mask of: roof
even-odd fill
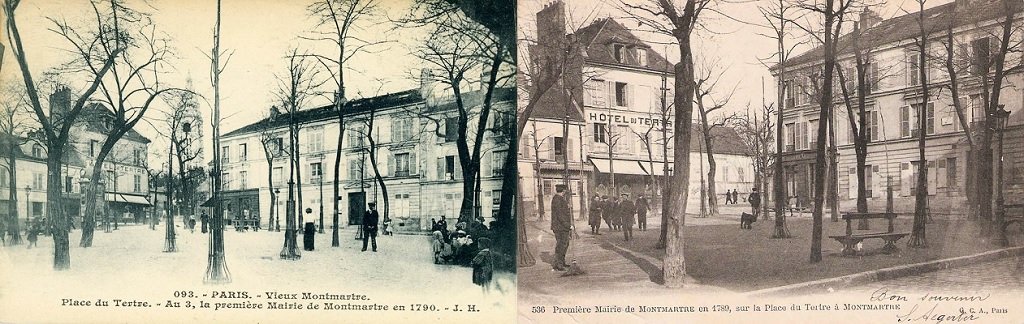
[[[87,131],[98,132],[96,133],[107,134],[108,130],[106,125],[105,120],[109,118],[113,118],[113,112],[104,105],[99,103],[94,102],[85,106],[76,121],[83,123]],[[122,139],[149,144],[150,140],[133,129],[129,129],[122,137]]]
[[[747,149],[742,139],[734,129],[729,127],[715,127],[711,129],[712,147],[712,153],[718,154],[748,155]],[[691,133],[691,143],[690,148],[691,152],[696,152],[705,150],[703,133],[699,124],[694,124]]]
[[[80,155],[74,150],[66,150],[63,159],[65,164],[78,167],[84,167],[85,165]],[[25,153],[19,145],[14,145],[12,149],[15,155],[15,159],[20,160],[34,161],[42,163],[46,162],[45,158],[37,158]],[[22,143],[28,141],[34,142],[33,145],[44,145],[23,137],[15,136],[12,142],[17,143]],[[0,138],[0,152],[8,152],[8,145],[9,141],[3,140]],[[0,137],[6,137],[4,134],[0,134]]]
[[[647,55],[648,65],[642,68],[673,73],[673,65],[664,58],[658,51],[654,50],[644,41],[637,37],[629,30],[611,18],[597,19],[589,25],[580,29],[574,34],[586,52],[586,61],[591,62],[612,65],[638,67],[637,58],[632,55],[627,55],[625,64],[615,60],[610,44],[623,44],[629,46],[648,49]]]
[[[426,103],[418,89],[412,89],[399,92],[387,94],[375,97],[356,99],[346,103],[346,117],[370,112],[376,110],[382,110],[420,103]],[[223,134],[226,137],[257,132],[264,129],[273,129],[287,126],[290,120],[291,112],[283,112],[275,118],[266,117],[256,122]],[[296,111],[294,117],[296,123],[301,124],[334,119],[338,117],[334,104],[329,104],[323,106]],[[515,101],[515,88],[496,88],[492,96],[492,102]],[[467,106],[472,107],[481,103],[483,99],[480,91],[464,93],[464,101]],[[432,108],[433,111],[443,111],[455,108],[455,102],[447,102]]]
[[[923,13],[925,17],[925,29],[930,34],[944,31],[951,22],[958,27],[996,19],[1005,16],[1003,0],[970,0],[966,1],[956,0],[949,3],[927,9]],[[872,48],[904,40],[912,39],[920,33],[917,20],[919,12],[914,12],[885,20],[866,30],[860,39],[870,42],[863,45]],[[821,61],[825,52],[823,46],[819,46],[786,61],[786,66],[792,66]],[[841,51],[851,45],[853,37],[851,33],[840,37],[837,47]],[[1016,11],[1020,11],[1019,1],[1010,1],[1017,4]],[[776,65],[771,69],[777,69]]]

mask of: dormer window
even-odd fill
[[[31,155],[35,158],[42,158],[43,156],[43,148],[39,145],[33,145],[31,151]]]
[[[613,47],[613,54],[616,61],[616,62],[621,63],[625,63],[627,55],[626,50],[627,50],[625,46],[621,44],[614,44]]]
[[[636,52],[637,56],[637,64],[642,67],[646,67],[648,63],[647,60],[647,50],[643,48],[639,48]]]

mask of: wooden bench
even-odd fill
[[[836,240],[845,246],[842,251],[842,256],[855,256],[857,253],[854,247],[864,239],[879,238],[886,242],[882,250],[883,253],[890,254],[899,250],[895,243],[905,236],[911,233],[896,233],[894,230],[894,221],[897,216],[895,213],[888,213],[884,212],[876,213],[862,213],[850,212],[842,214],[842,218],[846,223],[846,234],[840,236],[834,235],[829,237]],[[879,219],[883,218],[888,220],[888,229],[886,232],[869,233],[853,233],[852,221],[866,219]]]
[[[255,219],[235,219],[231,222],[233,222],[233,226],[237,231],[239,228],[248,229],[254,229],[256,226],[257,220]]]

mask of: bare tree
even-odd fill
[[[297,113],[314,94],[315,90],[322,84],[319,77],[320,70],[316,69],[314,63],[309,60],[307,55],[301,54],[294,48],[287,57],[289,63],[287,67],[287,75],[277,76],[278,82],[278,88],[275,94],[277,99],[288,112],[289,124],[289,141],[290,173],[288,187],[288,195],[286,227],[283,249],[280,254],[282,259],[291,260],[298,260],[301,256],[297,248],[297,228],[300,224],[296,222],[296,213],[299,213],[299,222],[301,222],[301,188],[298,194],[299,205],[296,209],[296,184],[301,182],[300,161],[300,154],[298,146],[300,122],[294,118]]]
[[[168,69],[167,60],[172,54],[169,47],[169,40],[159,33],[148,14],[131,9],[119,0],[110,0],[108,4],[112,13],[111,24],[121,32],[101,38],[98,43],[100,50],[110,57],[116,52],[123,51],[110,70],[108,78],[103,78],[100,86],[97,110],[102,110],[102,113],[89,113],[85,117],[101,119],[92,122],[100,122],[108,128],[103,131],[106,135],[92,165],[91,181],[85,193],[85,205],[83,230],[80,242],[80,247],[91,247],[92,243],[98,181],[102,177],[104,161],[115,148],[119,141],[143,118],[153,102],[157,101],[163,93],[170,91],[184,91],[179,89],[164,87],[160,81],[160,76]],[[80,43],[86,40],[72,29],[63,28],[61,35],[67,39]],[[88,51],[80,50],[80,55],[87,55]],[[97,73],[91,72],[95,77],[103,77]],[[102,3],[92,2],[94,7]],[[62,24],[54,19],[55,24]]]
[[[180,214],[184,223],[188,219],[183,212],[192,215],[193,209],[184,206],[193,206],[195,202],[191,194],[195,188],[195,184],[190,184],[193,174],[189,173],[189,166],[201,157],[202,151],[202,117],[199,111],[198,103],[195,99],[195,93],[190,90],[175,92],[164,98],[171,111],[164,115],[167,123],[169,143],[168,148],[168,166],[167,195],[168,206],[167,211],[165,243],[164,252],[177,252],[176,235],[174,231],[173,218],[174,214]],[[176,163],[178,168],[176,175],[173,171]],[[178,198],[173,198],[177,190]],[[176,202],[182,202],[180,207]]]
[[[345,72],[353,68],[346,63],[354,56],[361,53],[374,53],[374,47],[386,42],[366,39],[359,33],[367,33],[366,27],[374,26],[373,20],[382,16],[378,0],[320,0],[306,7],[310,15],[316,19],[312,36],[302,38],[314,41],[329,42],[336,51],[333,55],[312,54],[328,73],[336,90],[333,98],[339,127],[334,167],[333,190],[333,214],[332,247],[340,246],[338,223],[340,211],[340,176],[342,160],[341,155],[343,138],[345,131],[344,111],[347,101],[345,79]],[[386,37],[386,35],[371,34],[375,37]]]
[[[510,62],[509,53],[494,36],[481,26],[458,15],[449,15],[438,19],[436,28],[424,45],[418,51],[418,55],[428,66],[440,72],[433,75],[433,81],[445,85],[451,92],[454,102],[455,142],[462,170],[463,190],[463,198],[460,210],[459,221],[469,223],[473,221],[473,199],[481,163],[481,152],[483,148],[487,122],[494,105],[495,90],[508,79],[515,76],[502,73],[503,66]],[[471,100],[468,89],[474,81],[482,83],[481,91],[482,100]],[[478,81],[470,73],[483,66],[483,73]],[[453,127],[446,122],[445,128]]]
[[[680,59],[674,68],[675,108],[674,135],[674,174],[671,178],[671,187],[688,189],[690,164],[689,158],[695,88],[696,82],[693,59],[693,47],[691,41],[694,33],[700,26],[701,16],[713,2],[708,0],[650,0],[635,4],[622,2],[621,5],[632,18],[662,34],[671,35],[679,48]],[[669,287],[682,287],[688,279],[685,265],[683,232],[688,195],[688,190],[671,190],[669,208],[668,235],[666,239],[666,255],[663,261],[663,270],[665,285]]]
[[[824,122],[831,120],[834,107],[833,94],[833,85],[838,55],[838,41],[843,32],[843,24],[847,15],[855,4],[855,0],[836,0],[814,1],[797,0],[795,6],[806,12],[807,21],[802,24],[797,23],[793,25],[803,30],[812,38],[822,45],[823,51],[823,63],[820,71],[816,70],[809,79],[816,83],[819,79],[821,84],[815,84],[816,91],[819,108],[819,121]],[[822,216],[824,207],[826,171],[826,139],[828,127],[817,127],[817,142],[814,172],[814,179],[813,208],[812,212],[813,222],[811,242],[810,262],[815,263],[821,261],[821,244],[823,228]]]
[[[221,38],[221,17],[222,7],[221,0],[217,0],[216,18],[213,33],[213,44],[208,57],[211,62],[210,76],[214,91],[214,96],[212,120],[213,154],[213,167],[210,173],[213,179],[212,196],[214,208],[212,217],[208,258],[208,265],[204,277],[204,283],[211,284],[231,283],[231,277],[226,263],[224,246],[223,215],[222,175],[223,165],[220,148],[220,76],[229,62],[231,55],[228,54],[225,61],[221,62],[222,56],[226,54],[221,48],[220,42]]]
[[[767,192],[773,173],[773,165],[777,162],[773,144],[774,138],[774,128],[778,126],[770,120],[770,115],[775,113],[775,105],[763,103],[760,108],[752,112],[748,109],[745,115],[732,119],[730,125],[737,133],[743,142],[747,153],[751,158],[754,171],[754,182],[761,192]],[[768,219],[768,203],[763,203],[760,207],[764,219]]]
[[[787,75],[788,70],[786,64],[792,52],[801,43],[788,44],[787,40],[791,39],[791,22],[793,18],[790,14],[797,9],[785,0],[777,0],[768,3],[768,5],[759,8],[761,14],[764,19],[769,33],[761,35],[776,41],[776,52],[766,60],[775,59],[777,88],[775,135],[774,166],[772,183],[773,187],[772,194],[775,212],[774,228],[771,238],[776,239],[783,239],[792,237],[786,225],[785,212],[787,194],[785,186],[783,159],[784,146],[783,139],[783,111],[792,107],[786,100],[786,93],[793,93],[793,85]]]
[[[284,149],[283,138],[270,126],[280,115],[277,106],[274,106],[270,116],[264,120],[267,124],[262,126],[259,131],[259,139],[264,153],[264,157],[267,162],[268,170],[268,189],[271,201],[270,200],[271,207],[268,222],[268,231],[275,230],[276,223],[276,231],[280,232],[280,223],[279,219],[280,215],[277,215],[277,211],[279,188],[275,188],[277,184],[274,178],[274,163],[277,159],[286,155],[287,153]],[[275,221],[275,216],[279,218]]]
[[[915,56],[916,66],[911,65],[911,71],[907,73],[916,73],[919,90],[922,100],[916,110],[918,130],[918,156],[915,203],[915,210],[911,235],[907,242],[908,247],[921,248],[928,247],[926,232],[928,197],[928,163],[925,155],[926,143],[926,137],[928,133],[927,116],[931,99],[930,95],[929,74],[930,67],[929,38],[933,36],[933,26],[926,27],[926,18],[924,10],[927,0],[916,0],[918,7],[916,18],[918,33],[913,41],[914,49],[910,54]]]
[[[73,49],[71,53],[78,53],[73,63],[83,67],[90,76],[85,89],[77,99],[72,102],[70,89],[63,87],[57,89],[51,98],[50,105],[59,109],[48,114],[43,106],[37,86],[28,62],[29,56],[25,50],[16,17],[16,12],[21,0],[4,0],[3,4],[6,17],[7,34],[12,53],[18,63],[30,105],[40,124],[43,141],[47,147],[47,214],[53,216],[48,218],[54,242],[54,269],[59,271],[70,269],[70,262],[68,230],[70,224],[69,219],[61,207],[61,168],[71,129],[75,120],[81,113],[87,101],[99,88],[103,79],[112,68],[116,60],[125,49],[117,43],[104,43],[110,46],[106,51],[98,45],[122,32],[112,22],[113,14],[102,11],[96,6],[92,7],[95,17],[90,27],[74,27],[62,22],[54,22],[53,30],[61,35],[77,35],[77,37],[63,37]]]
[[[549,139],[550,135],[539,139],[539,133],[537,132],[536,121],[531,123],[532,129],[530,140],[533,141],[530,144],[534,157],[534,167],[536,191],[536,198],[538,216],[538,220],[543,220],[545,213],[544,195],[543,188],[543,182],[541,176],[541,165],[540,153],[542,148]]]
[[[1,221],[7,224],[7,233],[11,238],[9,245],[21,245],[21,238],[18,221],[17,180],[17,163],[16,148],[28,142],[26,135],[34,130],[30,127],[29,109],[26,101],[24,88],[16,85],[9,85],[0,90],[0,118],[0,147],[4,148],[3,157],[6,161],[6,170],[0,168],[0,172],[6,172],[8,176],[7,186],[8,190],[7,219]]]
[[[714,155],[714,139],[712,132],[715,128],[727,125],[736,115],[718,117],[712,120],[711,114],[724,108],[729,102],[736,88],[735,87],[727,93],[719,93],[718,89],[722,74],[727,70],[719,67],[717,61],[706,61],[698,69],[695,90],[694,102],[698,109],[700,128],[706,151],[706,155],[709,167],[707,173],[708,187],[707,187],[709,207],[709,213],[701,217],[717,217],[719,213],[718,208],[716,181],[717,164]],[[719,70],[716,75],[715,70]]]

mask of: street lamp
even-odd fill
[[[996,198],[997,210],[995,226],[997,226],[996,237],[993,243],[1002,246],[1008,246],[1009,244],[1005,232],[1005,215],[1003,187],[1004,179],[1003,180],[1004,135],[1007,124],[1010,111],[1005,110],[1005,105],[999,105],[997,110],[993,116],[998,124],[999,129],[998,162],[997,187],[997,200]]]
[[[25,187],[26,215],[26,220],[25,227],[26,225],[26,230],[30,230],[31,226],[30,213],[31,213],[30,209],[29,194],[31,189],[30,185]]]
[[[280,232],[280,221],[281,215],[279,206],[280,194],[280,188],[276,188],[274,189],[275,197],[275,207],[276,213],[274,221],[275,231]]]

